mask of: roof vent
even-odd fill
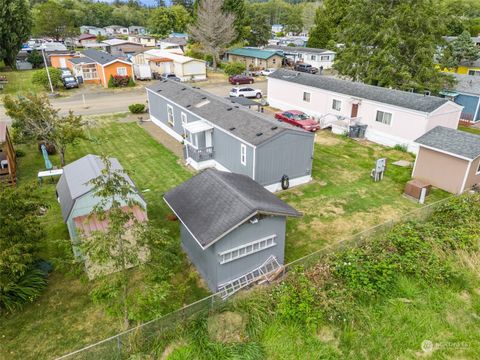
[[[279,128],[277,126],[273,126],[272,128],[271,126],[271,130],[275,130]]]
[[[235,127],[228,128],[230,129],[228,130],[232,131],[236,129]]]
[[[258,137],[264,135],[262,134],[264,133],[260,132],[255,135]]]
[[[186,90],[185,86],[184,88],[180,89],[183,91]]]
[[[189,108],[193,105],[189,104],[185,106],[187,107],[185,108]]]
[[[240,107],[237,105],[233,107],[238,108]]]
[[[229,111],[234,110],[232,109],[234,108],[230,107],[225,110]]]
[[[430,96],[431,94],[431,92],[427,90],[425,91],[424,92],[424,96]]]
[[[206,96],[202,96],[201,99],[204,100],[208,98]]]
[[[158,89],[157,92],[161,92],[162,90],[163,89]]]

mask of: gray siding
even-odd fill
[[[286,132],[272,140],[257,147],[255,179],[260,184],[265,186],[280,182],[283,175],[287,175],[290,179],[310,175],[312,170],[312,158],[314,142],[314,138],[313,134],[307,133],[303,133]]]
[[[182,109],[174,103],[170,102],[159,96],[154,94],[150,91],[147,91],[149,110],[150,115],[151,115],[160,121],[167,126],[171,127],[178,135],[183,135],[183,129],[182,125],[181,118]],[[167,112],[167,103],[173,107],[174,115],[174,125],[173,127],[168,123]],[[186,111],[182,111],[187,115],[187,122],[191,122],[201,120],[196,116]]]
[[[217,285],[234,279],[256,268],[266,261],[272,255],[276,256],[278,262],[283,265],[284,259],[285,237],[285,229],[286,217],[271,216],[260,220],[257,224],[252,224],[248,221],[233,231],[213,245],[215,249],[215,262],[217,270]],[[274,234],[277,236],[275,241],[277,245],[269,248],[224,264],[220,264],[220,260],[218,253],[225,251]]]
[[[253,149],[250,145],[246,144],[247,157],[246,160],[246,165],[242,165],[240,155],[242,142],[226,133],[216,128],[215,128],[213,132],[214,159],[223,166],[233,173],[242,174],[251,177],[253,176]]]
[[[208,248],[204,251],[183,224],[180,224],[180,233],[182,241],[182,247],[187,254],[190,260],[207,283],[209,287],[212,291],[216,291],[217,287],[216,276],[216,257],[214,253],[214,247]]]

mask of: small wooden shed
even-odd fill
[[[10,136],[7,124],[6,122],[0,122],[0,186],[7,185],[16,185],[16,154],[11,137]]]

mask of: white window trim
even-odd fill
[[[330,56],[328,55],[321,55],[320,57],[320,61],[330,61]]]
[[[184,126],[188,123],[188,119],[186,114],[185,112],[181,112],[181,120],[182,126]]]
[[[173,106],[167,104],[167,121],[171,126],[175,126],[175,122],[174,111]],[[170,122],[169,110],[171,110],[171,120]]]
[[[241,144],[240,151],[240,160],[242,165],[246,166],[247,159],[247,155],[246,146],[245,144]]]
[[[338,99],[332,99],[332,110],[339,111],[339,113],[342,109],[342,101]],[[335,102],[338,102],[340,105],[339,109],[336,109],[334,106]]]
[[[302,96],[302,98],[303,102],[310,103],[311,99],[311,93],[307,91],[303,91]],[[307,102],[307,100],[305,100],[305,94],[309,94],[309,98]]]
[[[393,124],[393,120],[394,116],[392,112],[386,111],[387,110],[376,109],[374,122],[380,124],[384,125],[385,126],[392,126]],[[391,115],[390,120],[390,124],[385,124],[387,123],[377,121],[377,116],[379,111],[380,112],[387,113]]]
[[[480,162],[479,162],[476,173],[476,175],[480,175]]]
[[[277,245],[275,240],[278,235],[274,234],[248,243],[225,251],[218,253],[220,260],[220,264],[225,264],[233,261],[267,249]]]
[[[127,68],[125,67],[117,67],[116,72],[117,70],[117,75],[123,76],[127,76],[128,75]],[[124,73],[122,74],[118,71],[121,69],[122,69]]]

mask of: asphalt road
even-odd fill
[[[98,88],[86,88],[77,92],[73,96],[51,99],[51,102],[54,107],[60,109],[60,114],[66,114],[70,110],[79,115],[89,115],[115,113],[128,111],[128,106],[133,103],[146,103],[146,90],[142,87],[140,88],[114,90]],[[226,82],[217,84],[207,84],[197,83],[196,85],[213,94],[223,97],[227,97],[230,90],[233,86]],[[263,94],[266,95],[267,85],[266,80],[249,85],[239,85],[242,86],[247,86],[262,90]],[[3,106],[0,106],[0,120],[11,121],[5,114]]]

